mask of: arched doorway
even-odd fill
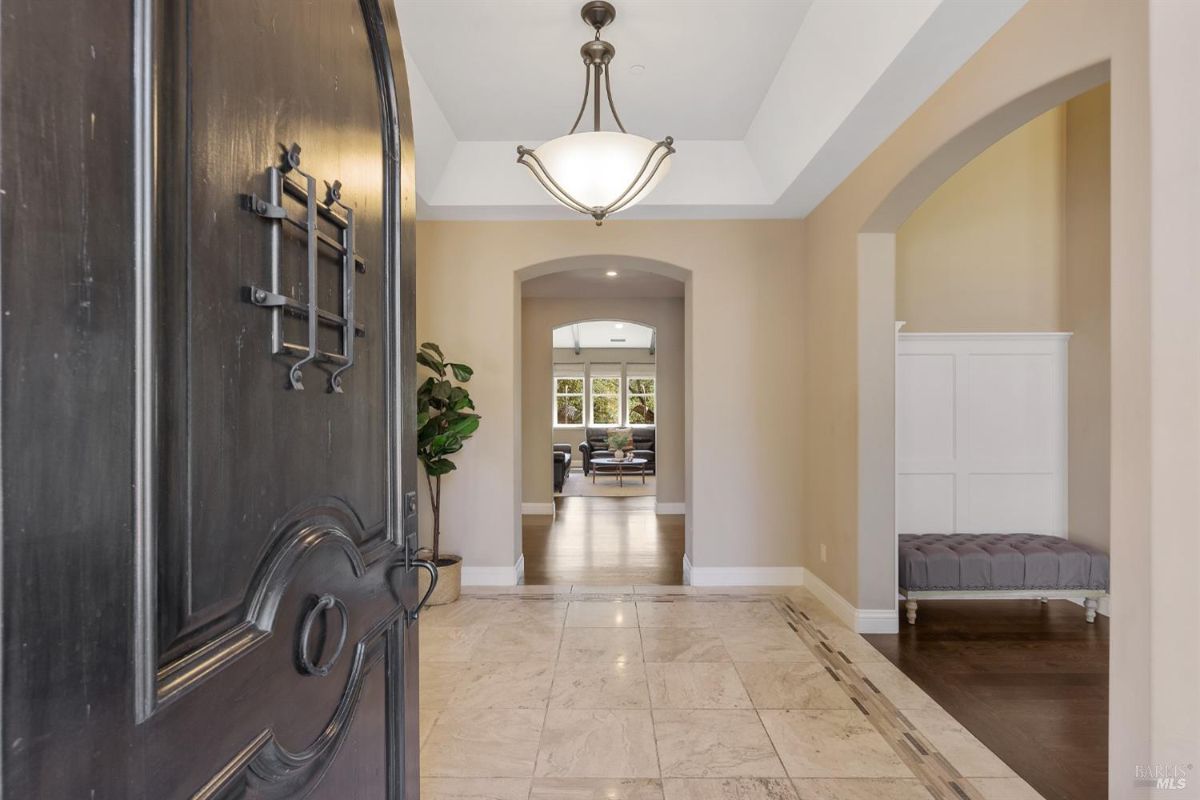
[[[860,435],[858,555],[861,599],[881,604],[879,619],[895,627],[899,575],[910,575],[910,559],[897,559],[898,534],[1038,533],[1108,551],[1109,460],[1109,128],[1107,69],[1093,67],[1021,97],[959,134],[910,173],[883,201],[858,234]],[[930,602],[929,615],[912,627],[899,618],[900,635],[871,637],[871,641],[937,702],[1047,796],[1101,796],[1107,787],[1105,741],[1061,734],[1107,714],[1109,626],[1104,618],[1091,626],[1070,602],[1002,599],[982,603],[957,599]],[[1103,132],[1103,149],[1085,200],[1070,175],[1083,169],[1072,118]],[[1087,293],[1068,285],[1073,251],[1081,236],[1106,240],[1090,272]],[[1067,478],[1068,437],[1072,450],[1088,438],[1099,440],[1091,460],[1103,462],[1090,486]],[[987,728],[982,717],[997,718],[1036,695],[1046,717],[1015,719]],[[1073,507],[1103,504],[1102,541],[1090,540],[1093,532]],[[1014,636],[1021,638],[1021,660],[1052,665],[1032,678],[1016,660],[1004,662]],[[1035,167],[1047,184],[1020,183],[1018,191],[1004,191],[1004,178]],[[976,690],[1000,672],[1007,690],[994,706]],[[1078,120],[1078,102],[1090,106],[1095,87],[1106,100],[1102,114]],[[1065,779],[1054,769],[1035,771],[1053,758],[1082,767],[1080,775]],[[968,653],[992,653],[987,676],[972,676]],[[1054,221],[1038,243],[1035,224],[1024,225],[1023,214]],[[1101,354],[1102,364],[1074,360],[1076,345]],[[1081,208],[1101,203],[1102,215],[1081,227]],[[1101,379],[1081,378],[1093,391],[1076,393],[1076,381],[1098,367]],[[1091,319],[1103,318],[1098,330],[1082,323],[1081,303]],[[1088,686],[1092,705],[1076,703],[1080,686]],[[1088,420],[1077,436],[1066,434],[1080,418]],[[1098,418],[1087,418],[1097,404],[1104,409]],[[1090,464],[1070,464],[1083,475]],[[1071,693],[1048,687],[1072,685]]]
[[[525,582],[592,584],[682,583],[688,489],[686,272],[672,265],[631,257],[586,256],[534,265],[519,273],[520,313],[516,347],[521,356],[515,383],[519,390],[520,489]],[[595,466],[589,456],[607,457],[607,435],[628,430],[641,466]]]
[[[931,194],[962,167],[1006,135],[1045,112],[1109,80],[1109,64],[1105,62],[1070,74],[1028,93],[999,108],[946,142],[899,182],[865,222],[858,236],[859,426],[858,540],[859,608],[877,610],[881,625],[874,633],[894,629],[897,592],[895,483],[896,479],[895,377],[896,343],[896,233],[902,224]]]

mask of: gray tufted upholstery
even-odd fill
[[[1108,590],[1109,574],[1109,557],[1105,553],[1055,536],[1026,534],[900,534],[899,539],[899,585],[904,590],[956,590],[1079,589]]]

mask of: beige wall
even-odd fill
[[[1069,101],[1065,106],[1063,280],[1062,327],[1073,333],[1069,346],[1068,492],[1070,538],[1109,551],[1110,533],[1110,307],[1110,115],[1111,93],[1108,83]]]
[[[656,486],[658,503],[685,503],[684,420],[684,298],[525,298],[522,303],[522,369],[523,399],[522,448],[523,452],[522,487],[524,503],[549,503],[552,499],[552,462],[548,454],[556,440],[574,445],[582,441],[584,427],[556,428],[552,426],[552,368],[555,358],[552,346],[552,329],[574,321],[597,319],[621,319],[651,326],[656,329],[656,354],[652,357],[644,350],[595,349],[582,351],[595,363],[615,363],[619,360],[635,363],[656,363]],[[575,464],[581,463],[575,446]]]
[[[799,295],[802,224],[797,221],[702,221],[670,222],[612,221],[599,228],[586,219],[560,222],[423,222],[418,225],[418,336],[440,342],[446,350],[476,368],[471,390],[484,420],[444,487],[446,548],[464,554],[467,566],[511,567],[520,546],[519,525],[522,447],[520,321],[519,280],[539,274],[524,268],[562,258],[548,269],[585,265],[595,268],[612,259],[651,260],[672,276],[686,278],[685,384],[694,388],[685,400],[684,450],[687,459],[688,553],[697,567],[787,567],[801,564],[801,434],[788,409],[798,406],[802,388],[797,353],[801,324]]]
[[[1116,237],[1113,242],[1113,340],[1128,350],[1114,348],[1114,377],[1132,390],[1113,394],[1113,438],[1114,491],[1122,492],[1112,511],[1113,532],[1137,531],[1140,536],[1114,537],[1114,559],[1128,560],[1116,577],[1136,592],[1118,610],[1137,631],[1113,644],[1119,676],[1138,689],[1118,701],[1136,722],[1149,718],[1149,729],[1138,751],[1113,754],[1114,770],[1122,763],[1117,757],[1148,758],[1150,763],[1189,765],[1188,793],[1196,793],[1200,746],[1200,586],[1196,570],[1200,562],[1200,356],[1200,184],[1200,107],[1194,98],[1200,79],[1200,4],[1189,2],[1153,2],[1149,14],[1150,72],[1149,111],[1151,189],[1139,217],[1149,219],[1150,249],[1126,282]],[[1114,133],[1113,227],[1121,215],[1117,153],[1129,144]],[[1125,457],[1136,459],[1128,471],[1134,491],[1119,482]],[[1128,736],[1119,714],[1110,728],[1110,735]],[[1135,312],[1128,315],[1127,291],[1136,294]],[[1120,114],[1118,87],[1113,85],[1114,116]],[[1149,336],[1129,336],[1128,326]],[[1185,792],[1165,791],[1154,794],[1164,797]],[[1127,687],[1115,681],[1113,695]],[[1147,475],[1154,481],[1146,492]]]
[[[1021,127],[985,150],[930,195],[896,232],[896,319],[906,321],[905,331],[1061,331],[1064,182],[1064,107],[1057,107]]]
[[[1072,331],[1069,349],[1069,498],[1071,538],[1108,550],[1109,537],[1109,182],[1110,89],[1107,83],[1041,115],[996,142],[938,187],[896,231],[896,319],[906,321],[904,331]]]
[[[1032,0],[805,220],[804,284],[805,476],[805,564],[859,607],[884,609],[894,604],[894,532],[860,512],[872,497],[889,497],[894,483],[894,460],[877,454],[894,450],[894,426],[872,398],[893,396],[894,326],[881,299],[895,291],[895,263],[875,239],[893,233],[937,187],[993,142],[1043,112],[1112,78],[1111,310],[1112,346],[1111,506],[1113,571],[1110,745],[1110,796],[1141,799],[1151,793],[1132,784],[1134,765],[1153,763],[1155,754],[1175,754],[1184,763],[1197,763],[1197,603],[1197,456],[1197,294],[1194,225],[1180,219],[1163,237],[1192,238],[1191,263],[1152,256],[1149,240],[1150,181],[1149,20],[1162,17],[1161,36],[1175,36],[1174,63],[1160,65],[1170,101],[1156,106],[1179,162],[1162,163],[1161,181],[1181,194],[1191,182],[1189,213],[1196,214],[1194,144],[1200,123],[1189,95],[1200,73],[1194,41],[1197,5],[1185,3],[1088,0]],[[1181,340],[1151,336],[1151,311],[1161,300],[1187,335]],[[1173,447],[1185,469],[1187,490],[1169,478],[1171,493],[1158,490]],[[1152,579],[1145,552],[1162,553],[1164,569]],[[1173,545],[1188,559],[1186,568],[1162,550]],[[822,541],[830,543],[830,563],[821,563],[816,551]],[[1173,409],[1167,386],[1187,384]],[[1170,445],[1166,429],[1172,421],[1184,426]],[[1181,603],[1168,611],[1164,610],[1172,593]],[[1180,358],[1188,359],[1186,375],[1178,376]],[[1179,657],[1171,641],[1188,643]],[[1179,703],[1169,709],[1166,698],[1173,692]],[[1163,449],[1156,450],[1155,432],[1161,432]],[[1150,676],[1164,680],[1151,689]],[[1175,356],[1174,376],[1166,362]]]

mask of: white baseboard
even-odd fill
[[[522,515],[554,516],[555,512],[555,505],[553,502],[545,503],[528,503],[522,502],[521,507],[521,511]]]
[[[683,557],[683,563],[682,567],[683,581],[683,585],[691,585],[691,578],[692,568],[689,556],[685,553]]]
[[[857,633],[874,634],[896,634],[899,630],[898,612],[894,609],[856,609],[856,618],[855,629]]]
[[[697,567],[685,562],[685,569],[691,579],[687,583],[698,586],[800,586],[803,579],[803,567]]]
[[[512,567],[496,567],[462,566],[462,586],[510,586],[519,584],[524,572],[524,558],[523,553]]]
[[[810,570],[800,568],[803,574],[802,585],[806,588],[825,605],[845,624],[857,633],[898,633],[899,625],[897,609],[858,609]]]
[[[681,502],[674,502],[670,503],[656,502],[655,509],[656,514],[663,515],[682,515],[686,514],[686,504]]]

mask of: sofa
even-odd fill
[[[607,442],[608,427],[587,427],[585,431],[585,441],[579,445],[584,476],[591,474],[591,458],[611,458],[612,452],[608,449]],[[646,474],[655,474],[656,439],[654,426],[632,428],[633,444],[632,457],[647,459]]]
[[[553,460],[554,492],[561,493],[566,479],[569,474],[572,458],[572,449],[570,444],[553,444]]]

